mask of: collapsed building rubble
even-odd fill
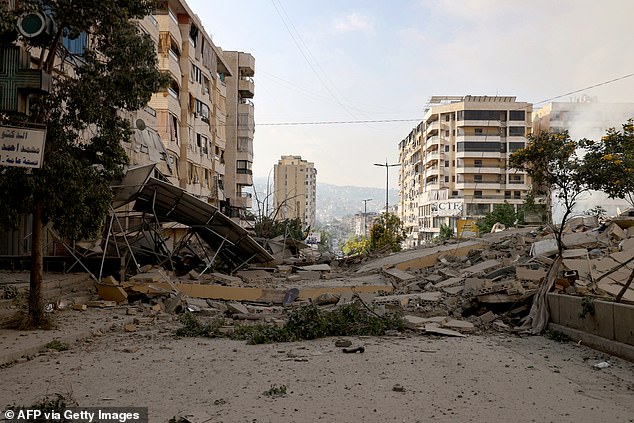
[[[151,172],[146,168],[129,173],[118,189],[108,233],[102,246],[103,257],[116,251],[123,265],[109,277],[102,276],[103,264],[96,285],[99,301],[84,305],[106,306],[143,302],[156,311],[175,313],[187,311],[226,316],[237,322],[261,321],[283,322],[286,308],[310,303],[333,308],[357,299],[378,315],[393,312],[403,313],[408,329],[433,334],[460,336],[488,328],[507,331],[517,328],[525,330],[533,323],[549,318],[544,294],[552,290],[571,295],[587,295],[634,303],[634,288],[627,284],[634,268],[634,217],[626,214],[602,224],[592,217],[572,218],[565,230],[563,256],[557,259],[558,248],[552,233],[548,228],[530,227],[501,230],[467,241],[453,240],[437,245],[396,253],[383,251],[341,260],[318,254],[299,241],[283,238],[257,242],[243,229],[210,205],[165,182],[149,176]]]

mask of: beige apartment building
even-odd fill
[[[299,156],[286,155],[282,157],[274,167],[274,200],[275,220],[279,220],[299,218],[305,227],[314,227],[316,223],[316,179],[317,171],[314,166],[314,163],[304,160]]]
[[[231,70],[233,76],[227,79],[226,122],[225,174],[224,185],[226,200],[232,211],[231,217],[240,217],[244,210],[252,207],[252,196],[250,192],[246,192],[245,188],[253,185],[252,167],[253,159],[253,142],[255,129],[254,112],[254,105],[251,99],[254,97],[254,89],[255,59],[250,53],[231,51],[224,51],[223,55]]]
[[[513,151],[524,147],[531,130],[532,104],[516,101],[516,97],[500,96],[436,96],[431,98],[425,112],[423,121],[399,144],[401,165],[399,215],[405,223],[408,233],[406,247],[413,247],[438,235],[441,225],[449,226],[456,234],[459,219],[478,219],[490,212],[495,205],[507,202],[517,208],[522,204],[530,187],[526,173],[508,169],[508,157]]]
[[[170,84],[164,91],[154,94],[149,104],[130,119],[135,132],[135,141],[127,147],[133,164],[158,163],[157,168],[168,180],[204,201],[218,206],[225,215],[239,219],[251,205],[250,194],[243,192],[243,188],[252,185],[251,167],[253,159],[254,109],[250,100],[254,94],[253,78],[256,60],[248,53],[225,51],[215,45],[199,19],[184,1],[169,0],[152,15],[139,22],[139,27],[156,41],[159,68],[169,74]]]

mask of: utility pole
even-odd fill
[[[386,195],[385,212],[387,215],[389,208],[389,167],[398,166],[400,166],[400,163],[390,164],[388,164],[387,159],[386,160],[385,164],[374,163],[375,166],[379,166],[387,168],[386,169]]]
[[[370,199],[365,199],[361,201],[364,202],[364,213],[363,217],[364,221],[364,237],[367,237],[367,220],[366,222],[367,216],[367,203],[368,201],[372,201],[371,197]]]

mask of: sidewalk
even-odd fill
[[[64,343],[71,344],[88,337],[97,332],[107,332],[114,323],[121,324],[124,320],[125,309],[89,309],[85,311],[65,310],[57,311],[52,314],[58,328],[51,330],[27,330],[23,331],[4,329],[0,329],[0,367],[18,361],[26,361],[46,349],[47,344],[56,339]]]

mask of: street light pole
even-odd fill
[[[386,169],[386,200],[385,211],[387,215],[389,208],[389,200],[388,202],[389,196],[389,167],[398,166],[400,166],[400,163],[390,164],[388,164],[387,159],[386,160],[385,164],[374,163],[375,166],[379,166],[387,168]]]
[[[362,200],[364,203],[364,213],[363,218],[364,216],[364,237],[368,236],[367,235],[367,220],[366,222],[367,216],[367,203],[368,201],[372,201],[371,197],[370,199],[366,199]]]

